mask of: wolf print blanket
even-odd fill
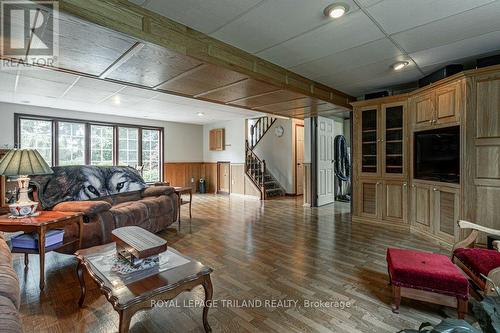
[[[31,179],[31,183],[37,187],[38,198],[43,209],[50,208],[61,202],[68,201],[76,201],[91,200],[115,194],[141,190],[147,186],[139,173],[134,169],[130,167],[120,166],[112,166],[108,167],[98,166],[63,166],[52,168],[54,173],[50,175],[36,176]]]

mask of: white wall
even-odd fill
[[[36,106],[20,104],[0,103],[0,147],[12,148],[14,144],[14,113],[59,117],[108,122],[138,125],[164,127],[164,158],[165,162],[203,162],[203,126],[188,124],[168,122],[126,117],[90,113],[40,107]]]
[[[296,123],[303,124],[303,121],[277,118],[277,120],[258,144],[254,151],[255,151],[258,157],[266,161],[266,166],[269,170],[283,187],[287,193],[295,193],[295,147],[294,143],[295,138],[294,133]],[[277,126],[282,126],[284,129],[284,135],[278,138],[275,134],[275,130]]]
[[[214,123],[203,126],[203,162],[215,162],[222,161],[234,163],[245,163],[245,119],[234,120]],[[225,150],[221,151],[209,151],[209,131],[216,128],[225,128]]]
[[[311,163],[312,159],[311,158],[311,118],[305,118],[304,121],[304,163]]]

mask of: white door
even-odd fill
[[[318,177],[317,181],[318,199],[318,206],[329,204],[334,202],[334,165],[333,161],[334,157],[333,153],[334,151],[334,120],[318,116],[318,129],[317,133],[318,137]]]
[[[296,195],[303,195],[303,188],[304,166],[304,126],[296,126]]]

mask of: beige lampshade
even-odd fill
[[[0,175],[9,176],[13,176],[26,175],[24,176],[51,174],[53,172],[49,165],[44,160],[37,150],[31,149],[11,149],[0,161]]]

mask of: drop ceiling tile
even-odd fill
[[[99,75],[131,47],[135,44],[135,40],[126,36],[77,19],[69,17],[61,13],[59,21],[59,56],[57,64],[58,67],[94,75]]]
[[[201,62],[187,56],[179,54],[161,47],[150,44],[146,44],[139,52],[111,73],[108,77],[119,81],[127,82],[143,86],[153,87],[188,70],[201,64]]]
[[[374,5],[385,0],[358,0],[358,2],[361,6],[362,7],[366,8]]]
[[[357,11],[353,13],[324,25],[312,31],[287,41],[257,54],[260,57],[286,68],[296,66],[303,63],[321,58],[331,54],[361,45],[385,37],[382,33],[370,19],[361,11]]]
[[[361,66],[379,61],[383,59],[393,58],[397,56],[401,56],[401,53],[388,38],[384,38],[369,43],[346,50],[309,62],[290,68],[291,71],[302,75],[311,79],[315,79],[328,74],[342,71],[346,71]]]
[[[144,89],[128,86],[126,88],[120,91],[120,93],[126,95],[130,95],[147,99],[153,98],[159,95],[160,93],[155,91]]]
[[[46,80],[23,76],[20,76],[16,93],[28,94],[47,97],[54,98],[60,97],[63,92],[69,87],[69,84]]]
[[[15,83],[16,79],[16,72],[14,71],[2,71],[4,70],[0,71],[0,83],[1,81],[0,87],[0,91],[9,92],[14,92]]]
[[[215,32],[211,36],[251,53],[255,53],[308,31],[323,24],[327,23],[331,20],[324,16],[323,12],[326,7],[333,2],[330,0],[318,0],[314,1],[294,0],[275,0],[273,1],[266,1],[249,12],[244,15],[239,17]],[[355,3],[351,0],[348,0],[344,2],[351,7],[350,11],[354,11],[358,9]]]
[[[180,23],[202,32],[206,33],[210,33],[219,28],[258,4],[262,0],[171,0],[167,1],[163,0],[151,0],[145,3],[146,8]]]
[[[112,106],[123,105],[124,107],[128,107],[133,106],[136,104],[140,104],[146,102],[148,99],[135,96],[127,94],[119,93],[118,93],[111,96],[105,100],[100,103],[102,105]]]
[[[422,75],[415,65],[411,64],[403,70],[398,72],[394,71],[390,66],[395,62],[402,59],[397,57],[392,59],[386,59],[376,63],[370,64],[346,71],[340,72],[317,79],[320,82],[327,85],[334,86],[339,90],[355,96],[359,95],[360,91],[365,92],[398,84],[410,82],[419,79]]]
[[[491,2],[496,0],[468,0],[464,1],[450,0],[386,0],[378,3],[367,9],[368,11],[383,28],[390,34],[406,30],[454,15]]]
[[[68,84],[72,84],[78,77],[77,75],[45,69],[37,68],[39,69],[25,70],[21,71],[21,76],[27,78],[35,78],[48,81],[61,83]]]
[[[83,88],[94,89],[94,90],[103,92],[112,93],[117,92],[117,91],[125,86],[123,85],[98,79],[89,78],[85,77],[81,77],[75,85],[74,87],[77,88]]]
[[[489,52],[498,50],[500,46],[500,30],[476,37],[463,40],[453,43],[413,53],[409,55],[422,67],[427,66],[460,60],[459,63],[463,62],[464,58],[469,58]]]
[[[409,53],[432,48],[470,38],[500,30],[500,21],[499,17],[500,11],[500,0],[496,2],[441,20],[403,32],[393,35],[393,38]]]

